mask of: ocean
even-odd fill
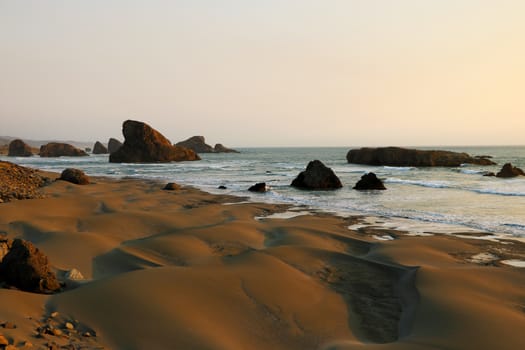
[[[457,233],[473,231],[482,231],[506,237],[516,237],[525,238],[525,177],[506,179],[482,176],[485,171],[497,172],[505,162],[525,169],[525,147],[464,147],[428,148],[466,152],[472,155],[491,155],[498,166],[481,166],[467,165],[451,168],[436,167],[432,168],[368,166],[347,163],[346,154],[350,148],[241,148],[239,154],[201,154],[202,161],[161,164],[119,164],[109,163],[107,155],[93,155],[86,157],[41,158],[37,156],[29,158],[0,157],[4,160],[30,167],[59,172],[68,167],[78,168],[93,176],[126,177],[163,180],[192,186],[211,193],[229,194],[246,197],[253,201],[291,204],[303,209],[325,211],[345,216],[356,215],[367,216],[370,224],[419,233],[432,232]],[[318,159],[333,169],[345,187],[335,191],[302,191],[289,186],[293,179],[314,159]],[[384,181],[387,191],[361,191],[351,189],[365,172],[373,172]],[[266,182],[271,188],[267,193],[251,193],[246,189],[257,182]],[[218,190],[220,185],[226,186],[227,190]]]

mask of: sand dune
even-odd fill
[[[49,256],[54,268],[63,274],[72,269],[78,269],[86,280],[67,282],[63,292],[53,295],[38,295],[0,288],[0,318],[17,323],[18,329],[2,331],[13,344],[19,345],[28,340],[38,346],[57,338],[42,339],[33,337],[34,329],[53,312],[58,310],[61,320],[74,320],[77,329],[97,334],[83,344],[86,348],[135,349],[479,349],[487,348],[516,349],[525,347],[525,270],[501,265],[483,266],[468,262],[467,257],[496,247],[489,243],[440,236],[411,237],[398,233],[398,239],[378,243],[372,239],[374,227],[361,232],[348,230],[347,219],[328,215],[304,215],[284,220],[263,217],[284,210],[287,206],[253,203],[223,205],[243,200],[226,196],[213,196],[188,187],[178,191],[161,191],[162,184],[152,181],[99,179],[89,186],[79,186],[57,181],[45,189],[48,198],[1,204],[0,230],[10,237],[30,240]],[[513,256],[524,252],[521,246],[512,245]]]

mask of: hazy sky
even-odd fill
[[[0,0],[0,135],[37,139],[107,140],[110,136],[122,139],[121,124],[126,118],[146,121],[174,142],[196,135],[204,135],[209,143],[221,142],[231,146],[315,146],[525,144],[525,1],[521,0],[354,0],[118,0],[52,1]]]

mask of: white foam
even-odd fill
[[[255,220],[270,219],[290,219],[296,217],[308,215],[311,215],[311,212],[305,211],[284,211],[286,212],[274,213],[267,216],[258,216],[254,217]]]
[[[501,263],[515,267],[524,268],[525,268],[525,261],[521,260],[513,259],[509,259],[511,260],[502,260]]]
[[[379,235],[373,235],[372,237],[377,240],[386,241],[390,241],[395,239],[395,238],[389,235],[377,236]]]

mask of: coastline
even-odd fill
[[[0,210],[0,229],[10,238],[23,238],[31,241],[48,256],[53,266],[60,274],[76,268],[86,279],[81,281],[70,281],[63,292],[53,295],[38,295],[2,288],[0,294],[3,305],[0,320],[15,322],[17,329],[0,331],[18,347],[27,340],[39,347],[53,340],[67,344],[70,339],[53,337],[42,339],[33,337],[34,328],[54,311],[98,335],[86,340],[88,348],[102,347],[112,349],[145,348],[260,349],[361,349],[494,348],[513,349],[525,346],[522,331],[525,321],[525,274],[523,269],[502,264],[500,260],[525,257],[525,245],[519,242],[503,243],[439,235],[416,237],[404,232],[368,225],[352,231],[349,226],[359,223],[359,218],[316,213],[285,218],[271,217],[274,213],[284,213],[293,206],[283,204],[245,203],[241,197],[211,194],[189,187],[176,191],[163,191],[159,181],[92,177],[93,184],[81,186],[59,181],[43,188],[46,198],[2,203]],[[476,255],[487,253],[500,255],[498,260],[472,260]],[[387,234],[395,240],[376,240]],[[4,305],[18,305],[15,309]]]

